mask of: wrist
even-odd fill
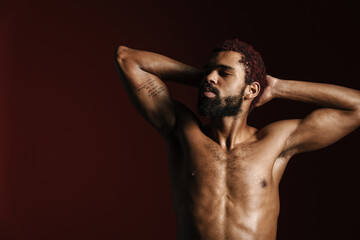
[[[277,79],[279,78],[274,78],[272,89],[272,94],[273,98],[275,98],[279,97],[280,92],[279,90],[281,83],[282,85],[283,80]]]
[[[281,85],[283,80],[281,80],[277,78],[267,75],[267,80],[268,86],[266,87],[270,90],[270,94],[271,99],[279,97],[280,93],[280,90],[279,90],[281,86],[278,85]]]

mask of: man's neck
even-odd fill
[[[253,132],[253,128],[249,127],[247,124],[247,112],[242,112],[235,116],[231,116],[220,118],[212,118],[211,120],[209,132],[209,137],[219,144],[224,151],[228,151],[232,149],[235,145],[246,141],[251,137]]]

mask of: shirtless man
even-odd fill
[[[116,61],[120,77],[128,94],[139,113],[159,131],[167,143],[173,202],[177,219],[177,238],[183,240],[199,239],[210,240],[276,240],[277,222],[279,211],[279,183],[289,159],[296,154],[325,147],[337,141],[360,126],[360,91],[334,85],[278,79],[265,74],[265,68],[259,54],[249,45],[236,39],[222,42],[214,50],[209,60],[202,71],[158,54],[119,46],[116,52]],[[285,120],[273,123],[259,130],[247,125],[247,118],[250,108],[260,106],[274,98],[290,99],[322,105],[324,108],[316,110],[303,119]],[[199,88],[198,112],[211,118],[210,126],[203,126],[195,114],[186,107],[172,99],[163,81],[174,81]]]

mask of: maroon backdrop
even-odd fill
[[[269,73],[278,77],[332,83],[359,89],[358,15],[355,5],[325,1],[285,1],[276,3],[269,1],[265,4],[236,1],[180,1],[171,3],[167,1],[24,1],[0,1],[0,240],[89,239],[175,239],[176,228],[175,217],[171,202],[165,146],[159,134],[136,113],[125,93],[115,71],[113,56],[116,46],[120,44],[161,53],[200,68],[213,46],[220,40],[237,37],[253,44],[263,55]],[[279,223],[278,239],[349,239],[358,234],[360,211],[358,162],[359,130],[329,148],[296,156],[290,163],[281,184],[281,212]],[[315,107],[307,104],[275,100],[260,109],[254,110],[249,122],[258,128],[278,119],[303,117]],[[194,108],[197,90],[171,83],[170,90],[174,97]]]

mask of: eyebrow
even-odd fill
[[[236,69],[232,67],[227,65],[221,64],[217,64],[213,65],[211,64],[207,64],[202,67],[204,68],[214,68],[212,69],[216,68],[220,68],[228,70],[234,70]]]

